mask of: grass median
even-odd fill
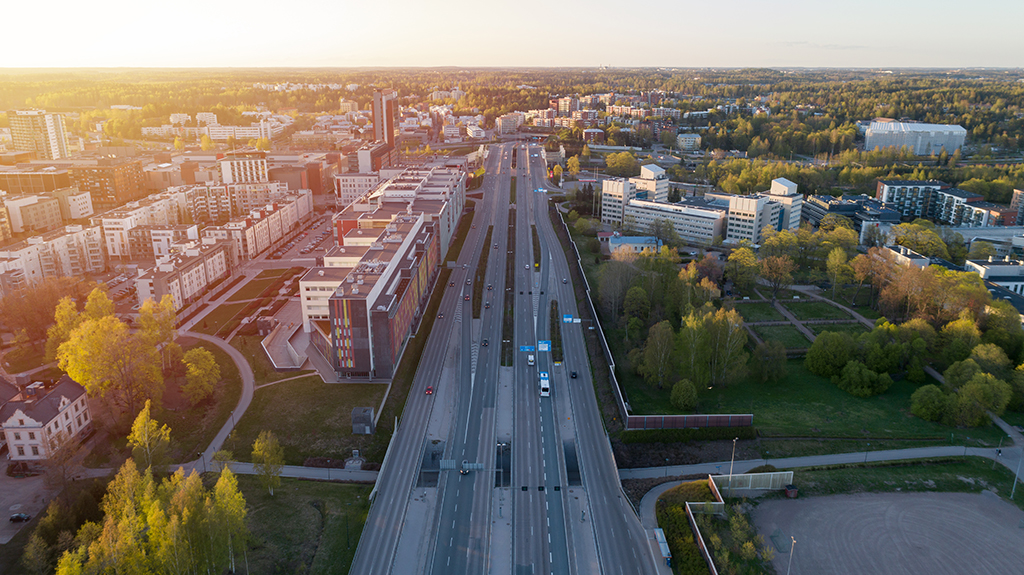
[[[483,244],[483,251],[480,255],[475,273],[473,291],[473,299],[472,303],[474,319],[479,319],[480,317],[483,296],[485,287],[484,284],[489,256],[492,250],[491,245],[491,241],[493,230],[493,226],[489,226]]]

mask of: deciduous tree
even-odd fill
[[[186,352],[182,360],[186,367],[186,384],[181,389],[191,404],[195,405],[209,396],[212,392],[215,384],[220,378],[220,369],[213,354],[205,348],[195,347]]]
[[[771,298],[775,300],[779,291],[791,285],[793,280],[792,273],[796,267],[794,262],[787,256],[769,256],[762,259],[759,266],[760,277],[768,284],[771,289]]]
[[[161,425],[151,417],[150,406],[150,401],[147,400],[135,420],[128,438],[128,443],[132,448],[133,457],[143,470],[150,469],[160,469],[166,462],[166,455],[170,442],[170,428],[166,425]]]
[[[274,495],[274,488],[280,485],[280,475],[284,462],[284,454],[275,435],[271,431],[263,430],[253,444],[252,456],[254,468],[264,487],[268,488],[270,495]]]
[[[652,326],[646,343],[644,347],[644,353],[643,370],[648,382],[656,385],[660,390],[671,376],[674,370],[675,359],[674,355],[676,344],[675,333],[669,321],[663,321]]]

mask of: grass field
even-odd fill
[[[452,262],[457,261],[458,257],[472,224],[475,214],[472,208],[476,203],[471,200],[466,200],[466,207],[471,210],[461,218],[460,222],[448,251],[445,262]]]
[[[784,321],[785,318],[771,303],[760,302],[756,303],[736,303],[735,308],[743,317],[747,323],[753,322],[770,321]]]
[[[914,442],[913,446],[944,444],[979,446],[996,446],[1003,434],[996,426],[957,429],[925,421],[910,415],[910,396],[917,389],[916,385],[905,380],[896,382],[885,394],[869,398],[857,398],[837,388],[827,379],[813,375],[803,367],[803,360],[790,360],[787,365],[787,375],[779,382],[760,383],[754,375],[727,387],[700,391],[698,413],[752,413],[760,435],[769,437],[806,438],[786,445],[780,444],[778,455],[803,455],[863,450],[872,439],[929,440],[923,443]],[[666,414],[679,413],[669,403],[670,387],[658,390],[633,374],[627,373],[619,378],[636,414]],[[821,443],[812,438],[849,438],[850,445],[837,442]],[[771,457],[776,455],[771,446],[772,442],[762,442],[761,449],[771,451]],[[608,337],[622,337],[614,331]],[[925,383],[936,383],[930,379]]]
[[[18,347],[5,351],[3,355],[3,361],[7,364],[6,371],[13,374],[22,372],[42,366],[44,361],[45,346],[41,345],[35,345],[23,344]]]
[[[301,379],[279,383],[257,390],[252,403],[235,428],[236,437],[229,440],[226,448],[233,452],[236,460],[249,462],[253,443],[261,431],[270,430],[275,434],[284,450],[286,465],[302,465],[307,457],[348,458],[353,448],[362,448],[370,439],[366,436],[352,435],[351,412],[354,407],[379,407],[386,386],[378,384],[326,384],[317,375]]]
[[[786,301],[783,305],[800,320],[825,319],[852,319],[846,312],[827,303],[818,301],[812,302],[808,302]]]
[[[1009,491],[1013,484],[1014,474],[1008,469],[985,458],[971,456],[928,460],[912,460],[839,466],[832,468],[811,468],[794,470],[794,484],[799,485],[800,495],[832,495],[844,493],[910,491],[979,493],[986,488],[995,491],[1004,499],[1009,501]],[[1013,501],[1018,507],[1024,508],[1024,489],[1018,489]]]
[[[269,278],[265,279],[253,279],[239,289],[225,301],[232,302],[243,301],[258,298],[268,288],[273,285],[281,283],[279,278]]]
[[[510,204],[516,204],[517,183],[517,179],[516,175],[511,177],[510,192]]]
[[[783,326],[752,326],[754,330],[760,337],[766,341],[779,341],[788,349],[804,349],[809,347],[811,343],[795,326],[789,325]]]
[[[219,306],[208,313],[197,325],[193,327],[193,331],[210,335],[217,333],[220,328],[227,323],[245,307],[248,303],[242,302],[237,303],[226,303]]]
[[[854,323],[830,324],[804,324],[817,335],[826,331],[844,333],[848,333],[855,338],[861,334],[869,331],[867,327],[859,322]]]
[[[273,497],[260,484],[257,478],[252,476],[237,476],[239,486],[248,506],[248,524],[251,536],[248,557],[249,573],[306,573],[320,575],[343,575],[348,573],[369,509],[368,498],[371,486],[307,481],[285,478]]]
[[[195,458],[196,454],[206,449],[213,438],[227,420],[238,402],[242,387],[241,380],[236,366],[229,356],[215,345],[205,342],[197,342],[193,345],[189,345],[185,350],[195,347],[205,348],[213,354],[220,368],[221,379],[216,385],[212,395],[196,406],[176,411],[162,409],[154,416],[163,424],[167,424],[172,430],[172,451],[169,455],[173,461],[188,461]]]

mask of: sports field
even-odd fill
[[[1024,512],[990,492],[976,493],[871,493],[763,501],[753,512],[754,523],[760,534],[776,544],[775,568],[778,573],[786,573],[790,558],[791,536],[796,539],[791,575],[850,574],[896,575],[910,574],[933,575],[960,575],[970,573],[1020,573],[1024,562]]]

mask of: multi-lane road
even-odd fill
[[[600,418],[580,324],[561,324],[565,362],[556,366],[547,352],[534,352],[537,364],[531,367],[520,347],[551,339],[550,303],[557,299],[561,314],[576,316],[576,305],[568,265],[548,216],[549,202],[545,187],[545,166],[540,147],[512,144],[490,146],[481,200],[476,203],[474,223],[447,286],[440,307],[441,315],[429,337],[403,415],[377,483],[374,501],[350,572],[364,574],[419,572],[540,574],[555,573],[650,573],[656,570],[645,533],[621,490],[611,450]],[[503,304],[506,288],[514,300],[514,366],[501,367]],[[489,250],[484,300],[490,303],[475,321],[472,317],[472,282],[482,251]],[[514,243],[508,243],[511,176],[517,177]],[[510,530],[494,527],[509,518],[495,516],[495,502],[510,500]],[[538,373],[548,371],[553,385],[550,397],[539,396]],[[514,258],[514,285],[505,285],[507,258]],[[533,225],[540,239],[539,267],[534,265]],[[483,245],[488,227],[493,231],[488,245]],[[441,465],[430,465],[432,450]],[[500,392],[502,382],[510,382],[507,392]],[[428,385],[436,389],[433,395],[424,394]],[[511,153],[518,148],[515,168]]]

